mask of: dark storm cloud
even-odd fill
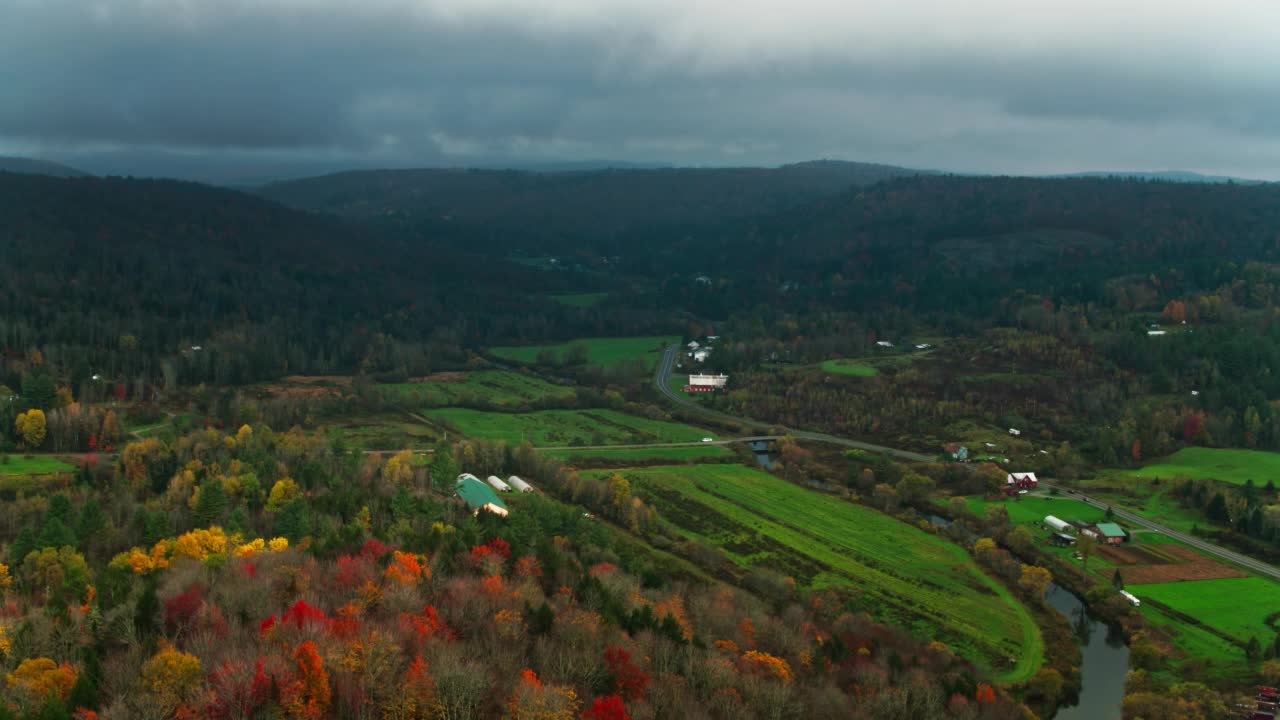
[[[1236,0],[1208,9],[1186,2],[1133,0],[1122,8],[1096,0],[1045,10],[1005,0],[881,2],[798,0],[788,3],[652,0],[367,0],[360,3],[292,0],[12,0],[0,8],[0,152],[211,155],[215,151],[238,162],[299,160],[365,165],[588,158],[695,163],[772,163],[827,156],[966,170],[1044,172],[1091,168],[1187,168],[1280,176],[1280,102],[1273,71],[1280,59],[1280,9],[1262,1]]]

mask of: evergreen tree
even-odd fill
[[[245,508],[241,505],[237,505],[228,516],[225,525],[227,531],[233,533],[247,533],[249,526],[249,518]]]
[[[198,527],[208,527],[218,524],[227,508],[229,502],[222,481],[216,478],[210,478],[200,485],[199,498],[193,513],[193,519]]]
[[[1246,647],[1246,656],[1250,662],[1257,662],[1261,657],[1261,646],[1256,636],[1251,636]]]
[[[1206,510],[1206,515],[1215,522],[1224,523],[1228,520],[1225,498],[1221,492],[1217,492],[1213,496]]]
[[[274,530],[276,535],[284,536],[294,543],[311,532],[310,517],[306,501],[299,499],[290,503],[275,516]]]
[[[135,607],[134,619],[135,629],[140,640],[145,642],[155,633],[157,616],[160,606],[156,590],[156,582],[154,578],[148,578],[144,585],[142,592]]]
[[[1124,583],[1120,568],[1116,568],[1113,574],[1112,583],[1113,587],[1118,591],[1124,588]]]
[[[75,533],[59,518],[52,518],[46,520],[36,541],[36,549],[70,547],[76,547],[78,543]]]
[[[30,526],[26,526],[21,529],[9,549],[9,564],[12,568],[20,566],[27,555],[31,552],[36,549],[36,538],[34,530]]]
[[[76,534],[82,542],[87,542],[106,527],[107,518],[96,498],[90,497],[82,506],[76,525]]]

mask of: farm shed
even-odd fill
[[[1062,533],[1066,534],[1075,529],[1071,524],[1054,516],[1050,515],[1045,517],[1043,523],[1057,533]]]
[[[506,483],[496,476],[491,475],[487,479],[488,484],[495,490],[502,492],[511,492],[511,487]]]
[[[1050,544],[1057,546],[1065,546],[1067,547],[1075,545],[1077,539],[1073,536],[1065,533],[1056,532],[1050,535],[1049,540]]]
[[[473,475],[467,473],[459,476],[455,485],[455,493],[477,514],[483,509],[503,517],[507,516],[509,511],[504,503],[497,496],[492,489]]]
[[[1113,545],[1124,543],[1127,539],[1127,533],[1118,524],[1114,523],[1104,522],[1084,530],[1083,532],[1107,544]]]
[[[533,492],[533,487],[519,477],[512,474],[507,480],[507,484],[517,491],[524,493],[529,493]]]

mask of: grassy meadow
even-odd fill
[[[833,374],[861,377],[870,377],[878,374],[878,370],[873,366],[859,360],[847,359],[835,359],[822,362],[820,366],[823,371]]]
[[[1187,447],[1159,461],[1127,474],[1138,477],[1169,479],[1180,477],[1199,479],[1212,479],[1234,484],[1243,484],[1251,478],[1259,487],[1274,479],[1280,485],[1280,453],[1238,449]]]
[[[585,338],[562,344],[496,347],[488,351],[494,356],[503,359],[528,364],[536,363],[540,353],[548,352],[558,360],[562,360],[573,346],[578,345],[585,347],[587,363],[606,368],[619,365],[629,360],[642,359],[648,369],[653,369],[665,348],[680,339],[673,336],[645,336],[618,338]]]
[[[442,408],[427,411],[422,414],[429,419],[473,439],[500,440],[514,445],[526,440],[538,446],[600,445],[663,442],[694,442],[713,433],[680,423],[638,417],[607,409],[575,410],[547,410],[524,413],[504,413],[455,408]]]
[[[621,471],[632,483],[633,490],[655,503],[663,517],[677,526],[684,535],[719,546],[741,567],[768,567],[783,572],[809,588],[840,587],[853,591],[856,602],[879,619],[901,624],[920,637],[940,639],[965,656],[993,667],[1004,681],[1028,678],[1040,666],[1044,643],[1030,613],[1003,586],[983,573],[960,546],[870,509],[800,488],[763,472],[740,465],[691,465],[590,471],[599,475]]]
[[[20,476],[43,475],[58,473],[71,472],[75,471],[75,466],[65,461],[52,456],[42,455],[38,456],[4,455],[0,457],[0,476]]]

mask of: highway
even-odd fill
[[[1280,569],[1268,563],[1216,545],[1149,520],[1122,507],[1088,498],[1082,494],[1059,487],[1060,492],[1099,508],[1111,508],[1114,515],[1135,525],[1166,535],[1214,557],[1276,580],[1280,580]],[[705,408],[670,388],[668,382],[681,345],[671,345],[666,351],[655,372],[654,387],[670,400],[699,414],[722,421],[738,423],[753,428],[768,427],[768,424],[745,418],[741,418]],[[798,439],[829,443],[876,452],[911,461],[928,462],[937,458],[922,454],[816,432],[792,430],[788,434]],[[1052,488],[1048,483],[1041,483],[1041,487]]]

